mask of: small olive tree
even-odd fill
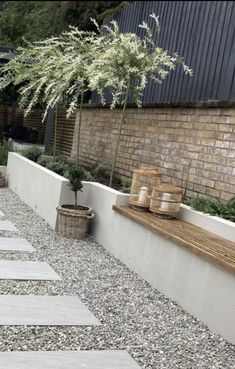
[[[74,192],[75,200],[75,207],[76,209],[78,205],[77,200],[77,195],[78,191],[82,191],[83,185],[82,181],[84,178],[84,170],[79,165],[75,165],[71,167],[70,167],[68,171],[69,186],[72,191]]]
[[[145,30],[145,36],[141,38],[135,34],[131,33],[120,33],[117,22],[111,21],[111,25],[103,27],[101,48],[97,50],[95,57],[89,70],[90,74],[90,87],[92,90],[96,89],[101,97],[102,104],[106,104],[105,93],[107,89],[111,91],[112,100],[110,104],[110,108],[115,108],[118,104],[123,106],[113,158],[110,179],[110,187],[112,184],[118,150],[128,100],[131,96],[139,108],[142,104],[142,98],[143,92],[148,82],[152,79],[157,83],[161,83],[178,64],[182,66],[185,73],[191,75],[192,73],[191,69],[185,65],[183,58],[176,54],[171,55],[165,50],[157,46],[153,37],[153,31],[147,23],[143,22],[139,27]],[[154,14],[149,16],[154,20],[157,33],[160,29],[158,17]]]

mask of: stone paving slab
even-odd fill
[[[48,296],[14,295],[0,295],[0,325],[27,325],[50,326],[60,326],[64,325],[68,326],[75,325],[100,325],[100,322],[76,296]]]
[[[66,351],[50,352],[46,351],[22,352],[0,352],[0,369],[140,369],[140,367],[130,356],[126,351],[111,351],[101,350],[99,351]]]
[[[29,261],[22,261],[0,260],[0,279],[28,280],[61,280],[60,276],[53,270],[49,264],[45,262]]]
[[[5,220],[1,220],[3,221],[0,221],[0,231],[18,231],[16,227],[9,221]]]
[[[0,251],[20,251],[31,252],[35,251],[34,247],[25,239],[16,238],[12,238],[0,237]]]
[[[4,214],[1,210],[0,212],[0,217],[3,217],[4,215]]]

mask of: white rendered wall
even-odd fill
[[[56,223],[56,208],[60,203],[62,184],[64,185],[68,183],[66,179],[31,161],[15,153],[9,153],[8,158],[7,172],[8,178],[8,187],[16,193],[20,198],[24,202],[28,205],[39,215],[43,218],[54,228]]]
[[[122,194],[105,186],[98,184],[92,184],[89,199],[89,206],[95,209],[96,215],[92,224],[91,232],[95,239],[100,243],[112,254],[164,294],[176,301],[185,309],[207,325],[213,331],[221,335],[226,339],[235,344],[235,276],[231,273],[206,261],[200,257],[147,229],[143,226],[112,210],[112,205],[126,205],[128,201],[128,195]]]
[[[215,216],[211,216],[197,211],[186,205],[181,205],[181,209],[179,218],[185,221],[195,225],[202,228],[223,238],[231,241],[235,243],[235,223]]]
[[[83,193],[79,193],[79,203],[93,208],[96,215],[91,224],[91,233],[97,241],[101,244],[112,254],[164,294],[177,302],[186,310],[202,321],[213,331],[221,335],[229,341],[235,344],[235,276],[221,268],[195,255],[189,251],[154,233],[124,216],[112,210],[112,205],[124,205],[128,203],[128,196],[98,183],[84,183]],[[37,165],[17,154],[10,153],[8,163],[9,187],[27,204],[31,207],[54,228],[56,221],[56,205],[66,203],[73,203],[73,194],[68,187],[68,181],[62,177],[55,174]],[[210,226],[206,224],[208,231],[214,231]],[[219,227],[213,224],[213,227]]]
[[[4,176],[6,173],[6,166],[0,165],[0,173],[1,171]]]
[[[234,275],[217,266],[210,263],[183,248],[180,247],[127,218],[117,213],[115,217],[115,222],[106,229],[106,233],[104,238],[99,237],[99,242],[114,255],[118,258],[130,268],[167,296],[176,301],[185,309],[207,325],[213,331],[221,335],[226,339],[235,344],[235,279]]]

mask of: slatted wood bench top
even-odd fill
[[[125,206],[113,206],[113,210],[144,226],[154,232],[172,241],[178,245],[186,248],[195,254],[204,258],[210,262],[214,263],[222,267],[231,272],[235,273],[235,243],[224,239],[196,226],[181,220],[175,219],[170,220],[168,219],[157,218],[149,212],[141,212]]]

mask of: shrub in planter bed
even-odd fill
[[[35,146],[31,147],[30,147],[21,151],[21,154],[28,159],[33,161],[36,162],[38,161],[38,159],[42,154],[43,153],[42,150],[37,147],[33,147]]]
[[[42,156],[41,154],[37,161],[38,164],[44,167],[47,167],[47,164],[52,161],[54,161],[54,157],[53,156],[45,155],[43,154]]]
[[[59,175],[68,177],[66,176],[69,167],[68,164],[62,163],[64,162],[56,161],[49,161],[48,163],[47,161],[46,168],[50,170],[51,170]]]
[[[118,190],[121,192],[126,193],[130,193],[131,191],[131,179],[127,178],[128,179],[122,180],[122,185],[120,189]]]
[[[15,151],[14,150],[12,142],[4,141],[2,145],[0,147],[0,165],[2,165],[6,166],[7,164],[8,153],[11,152]]]
[[[202,212],[208,214],[215,216],[218,216],[225,219],[230,221],[235,222],[235,197],[225,202],[220,201],[216,199],[199,197],[197,197],[187,201],[186,204],[190,206],[194,209]]]

